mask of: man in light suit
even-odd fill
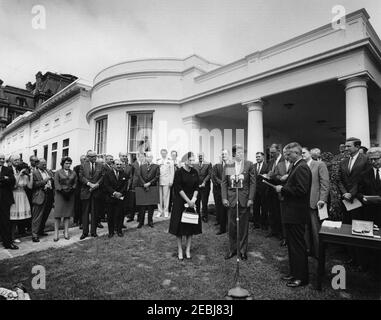
[[[312,257],[318,258],[319,248],[318,249],[319,242],[320,220],[318,213],[318,209],[320,209],[327,205],[330,185],[329,178],[329,173],[326,164],[321,161],[314,161],[308,148],[304,147],[302,150],[302,156],[311,170],[312,176],[312,180],[310,198],[310,203],[309,218],[307,222],[306,234],[305,234],[307,249]]]
[[[311,171],[306,163],[302,158],[302,148],[299,143],[294,142],[289,144],[285,147],[287,156],[293,165],[286,182],[284,186],[278,185],[275,190],[283,196],[281,213],[282,215],[282,220],[285,225],[286,237],[289,256],[289,274],[281,279],[288,281],[286,286],[294,288],[308,284],[308,258],[305,239],[305,230],[309,215],[310,192],[312,177]]]
[[[198,153],[199,162],[194,165],[194,169],[198,172],[199,178],[199,192],[197,197],[196,204],[197,212],[200,212],[202,216],[202,220],[207,223],[208,219],[208,202],[210,191],[210,183],[212,167],[211,163],[204,160],[204,153]]]
[[[6,249],[10,249],[15,250],[20,249],[12,243],[11,231],[10,216],[10,208],[14,201],[13,192],[13,188],[15,184],[15,178],[13,172],[11,168],[5,166],[5,155],[0,153],[0,234],[3,244]]]
[[[89,229],[89,214],[91,214],[91,227],[90,232],[92,237],[97,237],[97,229],[99,213],[98,212],[97,200],[101,192],[100,187],[102,183],[103,179],[104,170],[102,165],[96,162],[97,156],[96,152],[89,150],[87,153],[87,159],[84,163],[80,168],[79,179],[81,183],[81,192],[80,196],[82,204],[82,221],[83,233],[80,238],[81,240],[88,237]]]
[[[231,259],[235,254],[240,254],[242,260],[247,260],[248,237],[250,207],[253,203],[256,187],[256,180],[254,167],[251,161],[244,160],[244,151],[242,145],[236,145],[233,147],[234,161],[230,164],[226,165],[222,180],[222,199],[224,206],[228,208],[228,223],[229,245],[229,251],[225,257],[225,259]],[[243,176],[242,187],[239,191],[238,196],[238,204],[237,201],[237,191],[232,184],[231,178],[235,176]],[[239,217],[239,252],[237,252],[237,225],[236,216],[237,207],[238,205]]]
[[[264,160],[264,152],[256,152],[256,163],[254,164],[255,174],[257,178],[256,183],[256,190],[253,207],[253,219],[254,229],[261,228],[266,231],[268,224],[268,204],[267,195],[268,191],[267,186],[263,182],[259,175],[267,174],[268,170],[268,167]]]
[[[346,151],[349,153],[350,157],[342,160],[339,167],[339,188],[342,195],[342,198],[348,201],[353,201],[353,200],[358,192],[358,184],[362,173],[371,167],[367,159],[366,155],[360,153],[359,150],[361,146],[361,141],[356,138],[347,138],[345,145]],[[348,212],[344,209],[343,223],[350,224],[352,223],[352,219],[361,219],[361,215],[362,209],[358,208]]]
[[[219,226],[219,230],[216,234],[219,235],[226,233],[227,219],[227,207],[224,206],[222,202],[222,197],[221,190],[223,174],[225,167],[229,162],[229,151],[225,149],[221,153],[221,162],[214,165],[212,171],[211,177],[213,184],[213,194],[215,203],[216,213],[216,219]]]
[[[174,175],[174,164],[167,156],[168,152],[166,149],[162,149],[160,153],[161,153],[161,158],[157,159],[157,165],[159,165],[160,169],[159,189],[160,195],[160,202],[158,210],[159,211],[158,216],[164,215],[164,217],[169,217],[169,207],[170,189],[173,183]]]
[[[33,175],[33,190],[32,201],[33,205],[32,210],[32,242],[39,242],[39,236],[47,235],[44,232],[45,225],[53,205],[53,199],[54,178],[52,172],[46,169],[46,160],[42,157],[37,164],[37,170],[34,170]]]
[[[113,164],[111,169],[106,171],[105,173],[103,182],[106,195],[107,212],[108,228],[109,232],[108,237],[110,238],[114,236],[114,232],[116,231],[118,236],[121,237],[123,236],[122,230],[124,215],[124,211],[125,207],[124,203],[127,199],[127,194],[129,182],[131,175],[127,175],[124,170],[122,161],[120,159],[116,159]]]
[[[141,184],[144,188],[148,188],[159,185],[160,171],[160,167],[156,164],[152,164],[153,156],[151,152],[147,152],[146,157],[146,162],[141,166],[140,171],[140,178]],[[155,208],[158,204],[154,205],[139,206],[139,223],[137,228],[141,228],[144,224],[145,212],[148,211],[148,226],[154,227],[153,222],[153,215]]]

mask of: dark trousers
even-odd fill
[[[258,226],[267,227],[268,223],[268,204],[267,206],[268,201],[267,201],[265,192],[256,192],[253,207],[253,221],[255,226]]]
[[[207,186],[203,188],[200,188],[198,194],[197,198],[196,203],[197,212],[201,213],[202,217],[208,217],[208,202],[210,191],[210,186]]]
[[[303,282],[308,282],[308,257],[306,248],[305,235],[305,224],[290,224],[286,223],[285,226],[286,235],[286,239],[288,246],[289,263],[289,267],[290,275],[299,280]]]
[[[127,217],[130,219],[134,219],[135,215],[135,214],[138,210],[136,203],[135,191],[134,190],[130,190],[128,193],[127,202],[126,207],[127,205]]]
[[[319,233],[321,225],[320,222],[317,209],[311,209],[310,207],[309,215],[306,227],[306,231],[305,236],[307,250],[309,250],[311,255],[317,259],[318,259],[319,249]]]
[[[106,218],[106,209],[107,207],[105,201],[106,201],[105,196],[105,191],[101,191],[101,192],[96,200],[96,205],[98,209],[98,216],[97,223],[99,223]]]
[[[4,204],[0,204],[0,234],[4,247],[8,247],[12,244],[11,233],[10,212],[10,206],[5,206]]]
[[[248,247],[248,240],[249,218],[249,208],[239,206],[239,250],[241,254],[246,254]],[[231,253],[237,252],[237,220],[236,222],[237,214],[237,207],[228,207],[228,227],[229,245],[229,249]]]
[[[32,237],[38,237],[38,236],[40,233],[41,228],[44,218],[45,207],[47,206],[47,201],[45,200],[41,205],[33,204],[32,211]]]
[[[45,205],[43,211],[41,221],[38,232],[40,234],[44,233],[46,223],[51,212],[53,206],[54,200],[53,192],[49,192],[47,193],[46,194]]]
[[[219,224],[220,228],[220,232],[226,232],[227,226],[227,222],[228,208],[227,208],[223,205],[222,200],[221,189],[219,188],[214,188],[213,191],[214,198],[216,211],[216,217],[217,221]]]
[[[148,224],[153,223],[153,214],[156,206],[154,205],[148,205],[146,206],[138,206],[139,210],[139,214],[138,218],[139,224],[144,225],[145,216],[145,212],[148,211]]]
[[[271,230],[272,233],[276,235],[282,235],[282,228],[281,217],[280,202],[276,193],[272,191],[271,190],[268,194],[269,208],[269,222]]]
[[[106,207],[107,209],[107,216],[108,228],[109,234],[114,234],[115,230],[118,233],[122,233],[122,228],[124,216],[124,201],[120,201],[120,203],[115,202],[111,203],[108,203]]]
[[[91,235],[92,235],[96,234],[98,221],[98,209],[96,205],[96,200],[94,196],[92,196],[88,199],[82,200],[82,219],[83,233],[84,235],[88,235],[89,231],[89,214],[91,214],[91,226],[90,231]]]

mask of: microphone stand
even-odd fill
[[[241,287],[240,278],[239,280],[240,274],[239,275],[240,267],[239,269],[240,258],[240,254],[239,231],[239,189],[242,188],[242,183],[243,179],[239,179],[237,174],[234,179],[231,180],[232,187],[236,188],[236,221],[237,229],[236,246],[237,254],[235,280],[235,287],[229,290],[227,298],[229,299],[244,300],[250,300],[250,295],[249,291]]]

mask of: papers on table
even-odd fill
[[[321,208],[318,208],[318,213],[320,220],[323,220],[328,218],[328,213],[327,204],[323,204],[325,205]]]
[[[352,220],[352,234],[356,235],[367,236],[373,237],[373,221],[356,220]]]
[[[346,200],[342,200],[344,205],[345,205],[347,211],[350,211],[356,209],[360,207],[362,207],[362,203],[356,198],[354,198],[352,202]]]
[[[322,224],[323,227],[334,228],[340,229],[342,224],[342,222],[340,221],[334,221],[328,220],[324,220]]]

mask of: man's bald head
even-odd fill
[[[95,163],[97,159],[97,153],[95,151],[89,150],[86,155],[87,159],[92,163]]]

